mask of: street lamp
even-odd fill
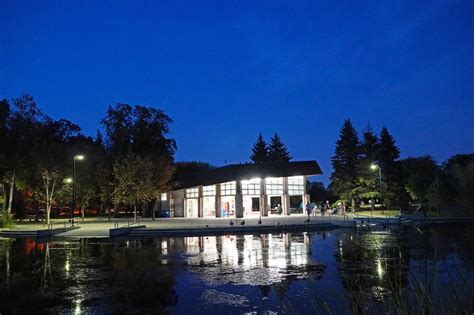
[[[378,168],[379,176],[379,192],[381,196],[382,192],[382,182],[381,167],[378,165],[374,163],[373,162],[370,166],[371,170],[377,170]],[[384,212],[382,206],[382,213]]]
[[[72,184],[73,196],[71,214],[71,219],[73,219],[74,215],[75,204],[76,200],[75,185],[75,174],[76,164],[76,160],[80,160],[78,161],[84,160],[84,155],[74,155],[73,160],[73,173]],[[84,217],[81,218],[84,219]]]

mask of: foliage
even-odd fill
[[[144,203],[150,201],[157,196],[159,192],[166,189],[167,180],[173,171],[173,167],[164,168],[151,157],[142,157],[130,154],[128,156],[117,159],[114,164],[113,173],[116,184],[113,191],[114,201],[117,203],[136,205],[138,203]]]
[[[173,162],[173,156],[176,149],[176,140],[166,137],[169,133],[169,124],[173,121],[159,109],[137,105],[133,107],[127,104],[118,104],[114,107],[108,107],[107,116],[101,121],[106,130],[106,138],[107,148],[110,153],[112,164],[113,202],[136,206],[137,203],[145,203],[158,196],[159,192],[168,188],[174,171]]]
[[[360,150],[360,143],[357,132],[349,119],[346,119],[340,132],[340,136],[336,144],[335,153],[331,160],[333,168],[333,172],[330,177],[331,181],[331,189],[345,199],[350,198],[351,191],[357,186],[357,180],[359,173],[359,164],[361,159]]]
[[[6,211],[1,210],[0,213],[0,228],[9,228],[13,226],[13,218],[11,214]]]
[[[435,180],[432,182],[428,189],[426,193],[426,197],[429,208],[439,211],[440,211],[441,207],[443,204],[446,198],[444,197],[445,193],[445,186],[442,181],[440,177],[441,176],[436,176]]]
[[[275,133],[273,137],[272,137],[269,145],[268,146],[268,161],[271,162],[289,162],[292,158],[289,153],[287,147],[286,147],[277,133]]]
[[[252,149],[252,154],[250,158],[253,163],[263,163],[268,162],[269,158],[269,151],[266,143],[261,133],[260,133],[254,146]]]
[[[401,161],[403,176],[405,183],[405,187],[411,198],[420,202],[424,202],[426,199],[426,193],[438,174],[438,166],[431,156],[422,156],[424,157],[411,158],[407,158]]]
[[[462,205],[469,211],[472,213],[474,212],[474,162],[471,162],[464,167],[460,166],[456,167],[454,171],[454,175],[456,178],[458,185],[458,190],[457,201]]]
[[[315,202],[319,202],[328,200],[332,202],[337,199],[337,196],[331,191],[327,189],[326,188],[322,182],[309,182],[308,180],[307,185],[307,192],[310,196],[311,201]]]
[[[400,157],[400,151],[396,144],[394,137],[389,133],[386,127],[383,127],[379,137],[378,152],[378,165],[381,169],[384,183],[385,183],[385,191],[380,192],[383,196],[388,207],[390,208],[396,204],[400,204],[400,196],[403,189],[403,185],[401,179],[401,172],[398,160]]]

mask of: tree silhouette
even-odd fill
[[[263,163],[267,162],[269,158],[269,154],[268,150],[267,145],[261,133],[260,133],[254,146],[252,149],[252,154],[250,157],[253,163]]]
[[[339,139],[336,143],[335,153],[331,160],[333,168],[333,172],[330,177],[331,181],[331,189],[340,195],[346,198],[350,198],[351,190],[356,187],[359,173],[359,165],[361,157],[360,152],[360,143],[357,132],[349,119],[346,119],[341,130]]]
[[[271,140],[270,145],[269,143],[268,150],[269,162],[289,162],[292,158],[289,153],[286,147],[277,133],[275,133]]]
[[[399,197],[402,192],[401,173],[400,166],[398,160],[400,156],[400,149],[396,146],[394,137],[389,133],[386,127],[383,128],[380,134],[380,138],[378,146],[378,163],[381,168],[383,179],[386,185],[386,188],[382,195],[386,201],[388,206],[398,202]]]

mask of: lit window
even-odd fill
[[[222,196],[231,195],[235,195],[236,193],[236,181],[232,181],[230,182],[222,183],[220,184],[221,194]]]
[[[266,194],[269,195],[282,195],[283,193],[283,178],[267,178],[265,179],[266,187]]]
[[[241,181],[242,187],[242,194],[245,195],[260,195],[260,185],[261,179],[259,178],[254,178],[256,179],[247,180],[243,180]]]
[[[166,201],[167,199],[167,194],[166,193],[162,193],[161,195],[161,199],[162,201]]]
[[[191,189],[186,189],[186,198],[198,198],[199,196],[199,189],[197,188],[189,188]]]
[[[207,186],[203,186],[203,196],[215,196],[216,194],[216,185],[211,185]]]
[[[294,176],[292,177],[288,177],[288,194],[291,195],[302,195],[305,193],[304,188],[304,177],[302,176]]]

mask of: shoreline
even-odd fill
[[[322,216],[311,217],[311,221],[307,221],[308,217],[304,215],[300,215],[289,217],[263,217],[260,224],[258,218],[236,219],[223,218],[213,219],[198,218],[194,219],[180,218],[160,218],[153,220],[149,218],[139,220],[135,223],[128,218],[120,218],[109,221],[105,218],[87,218],[83,223],[79,219],[74,227],[64,220],[55,220],[50,226],[34,223],[19,224],[11,229],[4,229],[0,231],[0,237],[13,238],[103,238],[192,236],[261,233],[275,233],[327,230],[341,228],[349,228],[397,225],[413,225],[431,223],[474,223],[474,217],[445,217],[427,218],[416,216],[390,217],[378,217],[355,216],[351,214],[347,216],[336,215],[321,217]]]

